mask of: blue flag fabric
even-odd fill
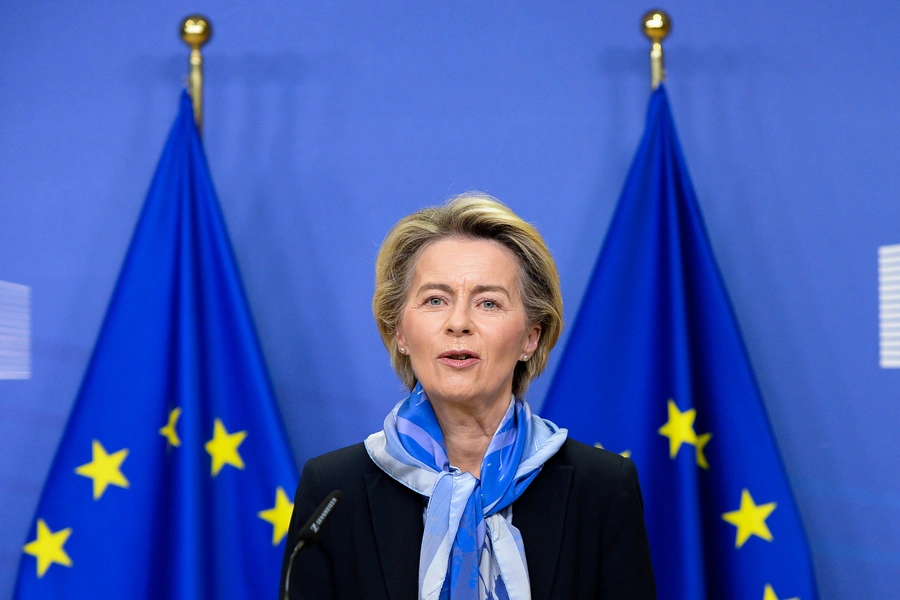
[[[291,499],[298,478],[274,398],[194,119],[190,98],[183,93],[179,113],[162,154],[92,356],[45,486],[21,559],[15,598],[275,598],[284,544],[292,509]]]
[[[661,85],[651,96],[645,132],[541,414],[567,428],[573,438],[630,456],[638,466],[659,597],[663,599],[813,600],[816,593],[807,543],[729,301],[714,260],[677,137],[665,90]]]

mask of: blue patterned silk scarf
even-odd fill
[[[543,464],[558,451],[566,438],[567,431],[531,413],[527,402],[513,398],[486,452],[481,469],[481,480],[450,465],[446,455],[442,431],[422,386],[417,386],[409,397],[397,404],[384,421],[384,430],[368,437],[365,444],[370,457],[382,470],[405,486],[428,497],[419,569],[419,598],[423,600],[521,600],[531,598],[524,547],[520,533],[511,522],[511,506],[538,474]]]

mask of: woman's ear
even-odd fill
[[[398,324],[395,329],[394,337],[399,349],[406,349],[406,343],[405,336],[403,333],[402,325]]]
[[[528,335],[524,352],[529,356],[533,355],[538,346],[542,329],[541,324],[536,324],[531,327]]]

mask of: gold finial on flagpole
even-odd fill
[[[642,25],[644,33],[652,42],[650,57],[651,81],[651,89],[655,90],[666,78],[663,60],[662,41],[669,33],[671,26],[671,20],[668,14],[661,10],[650,10],[642,18]]]
[[[195,119],[198,130],[202,132],[203,98],[203,59],[199,48],[208,42],[212,35],[212,26],[208,19],[200,15],[195,14],[187,17],[182,21],[180,33],[182,40],[191,47],[190,62],[190,76],[189,91],[192,97]]]

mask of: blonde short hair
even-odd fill
[[[441,206],[425,208],[402,219],[389,231],[380,248],[377,259],[373,311],[383,343],[389,351],[392,365],[402,382],[411,390],[417,382],[409,356],[400,353],[395,335],[403,310],[407,302],[416,261],[425,247],[439,240],[450,237],[492,240],[511,251],[520,265],[519,289],[529,325],[540,325],[541,331],[537,349],[528,361],[518,361],[514,371],[512,392],[517,397],[522,397],[530,382],[544,370],[551,350],[557,341],[563,325],[562,300],[557,269],[548,248],[536,229],[495,198],[482,193],[470,192],[450,199]]]

